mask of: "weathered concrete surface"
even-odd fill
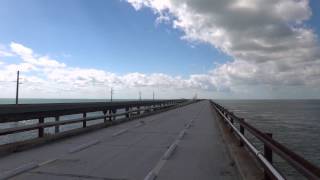
[[[90,133],[56,142],[37,148],[9,155],[0,159],[0,170],[2,174],[9,176],[13,171],[22,173],[11,178],[13,179],[115,179],[131,179],[136,180],[157,178],[158,179],[195,179],[238,179],[238,174],[228,154],[216,123],[214,113],[210,107],[209,101],[201,101],[201,102],[193,104],[159,114]]]
[[[214,179],[217,180],[221,179],[226,180],[230,180],[237,179],[238,175],[234,167],[233,162],[229,157],[225,145],[222,140],[219,130],[216,124],[216,120],[212,118],[214,113],[207,100],[201,103],[201,105],[195,106],[194,109],[197,112],[195,116],[189,118],[194,119],[193,122],[186,135],[177,148],[176,153],[164,166],[161,170],[158,177],[159,180],[177,179],[194,180]]]

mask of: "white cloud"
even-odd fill
[[[18,64],[8,64],[5,66],[5,70],[9,72],[17,72],[18,70],[22,72],[28,72],[33,70],[37,70],[37,69],[33,64],[27,63],[22,63]]]
[[[15,42],[11,42],[10,46],[12,51],[17,54],[23,56],[32,56],[33,52],[33,50],[29,48]]]
[[[13,54],[2,50],[0,50],[0,57],[8,57],[15,56]]]
[[[66,65],[55,60],[51,59],[47,56],[38,56],[33,53],[33,50],[20,44],[13,42],[10,45],[12,52],[21,57],[22,60],[35,66],[38,66],[46,68],[56,68],[65,67]]]
[[[319,67],[320,62],[315,66],[315,61],[309,61],[311,66],[303,62],[299,62],[288,67],[286,63],[280,66],[278,62],[270,61],[264,61],[263,66],[257,66],[254,61],[237,60],[225,64],[217,65],[217,68],[205,74],[192,74],[186,78],[159,73],[145,74],[137,72],[121,75],[97,69],[87,69],[67,66],[56,60],[52,65],[49,56],[34,55],[33,50],[21,44],[15,43],[15,47],[12,48],[12,53],[14,53],[19,57],[21,62],[17,64],[7,63],[0,64],[0,89],[2,97],[9,97],[13,96],[14,83],[17,69],[21,71],[22,91],[22,97],[37,97],[92,98],[99,98],[106,97],[106,90],[112,87],[116,89],[116,96],[124,98],[131,98],[136,96],[136,92],[142,90],[145,94],[149,92],[149,99],[151,96],[150,92],[156,89],[158,98],[192,97],[194,93],[197,93],[202,97],[210,98],[213,94],[228,98],[240,96],[244,94],[254,96],[250,90],[244,90],[243,85],[261,86],[261,81],[267,85],[272,84],[299,85],[318,86],[320,83],[319,75],[320,71]],[[274,77],[273,73],[281,71],[279,69],[283,72]],[[296,72],[300,72],[299,77],[295,76]],[[293,71],[284,71],[287,69],[296,69]],[[303,68],[303,74],[300,73]]]
[[[308,1],[304,0],[296,1],[290,1],[286,0],[288,1],[279,1],[275,7],[276,14],[283,18],[283,20],[287,21],[288,22],[292,21],[295,22],[301,22],[308,19],[311,15],[311,11],[309,7]]]
[[[212,85],[218,89],[228,89],[234,91],[239,91],[246,86],[246,88],[264,85],[293,87],[302,86],[306,89],[320,85],[320,51],[315,32],[311,29],[304,26],[303,21],[308,20],[312,14],[308,0],[227,0],[225,1],[217,0],[126,0],[137,10],[146,7],[152,9],[154,13],[161,17],[165,15],[170,19],[173,27],[181,30],[185,33],[182,39],[193,41],[208,43],[232,57],[233,61],[221,65],[211,71],[210,73],[201,75],[195,82],[204,82],[205,87]]]
[[[192,97],[195,92],[204,97],[209,98],[215,95],[221,98],[241,98],[290,97],[314,97],[320,97],[314,90],[320,87],[320,51],[315,32],[303,25],[304,21],[309,19],[312,13],[307,0],[227,0],[223,1],[217,0],[127,0],[137,10],[147,7],[159,16],[157,22],[171,23],[173,28],[181,29],[184,33],[183,40],[207,43],[232,57],[232,61],[221,64],[207,73],[199,74],[192,74],[187,77],[173,76],[161,73],[146,74],[138,72],[129,73],[122,75],[97,69],[71,67],[48,56],[36,54],[32,49],[15,42],[10,43],[10,51],[6,50],[7,55],[1,54],[4,58],[9,55],[18,57],[22,61],[17,64],[10,63],[0,64],[0,81],[14,81],[16,70],[21,70],[24,81],[24,90],[25,96],[38,97],[72,97],[76,98],[105,97],[107,88],[115,87],[117,96],[122,94],[128,98],[135,96],[137,90],[151,91],[155,89],[162,92],[162,97]],[[14,86],[9,83],[0,85],[1,96],[9,96],[12,90],[7,86]]]
[[[114,73],[96,69],[72,67],[66,65],[56,60],[52,60],[49,56],[36,55],[33,50],[21,44],[14,42],[10,44],[11,52],[17,56],[21,61],[17,64],[12,63],[0,64],[0,80],[1,84],[0,89],[3,93],[1,96],[7,97],[13,91],[7,88],[11,85],[13,89],[17,70],[21,71],[21,76],[23,84],[22,87],[25,94],[30,97],[46,97],[51,94],[54,97],[78,98],[81,97],[93,97],[97,98],[105,97],[106,88],[115,88],[119,96],[124,95],[132,95],[133,92],[143,89],[148,89],[148,91],[158,90],[163,89],[163,99],[168,97],[174,93],[193,90],[197,90],[196,89],[205,91],[210,89],[215,90],[214,85],[209,76],[205,75],[192,75],[188,78],[184,79],[178,76],[176,77],[161,73],[146,74],[135,72],[122,75],[118,75]]]

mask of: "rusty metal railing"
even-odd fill
[[[156,111],[191,102],[187,100],[159,100],[155,101],[131,101],[123,102],[101,103],[77,103],[45,104],[5,105],[0,105],[0,125],[3,123],[18,122],[28,120],[33,120],[32,124],[15,127],[0,129],[0,141],[2,136],[34,130],[38,131],[38,138],[42,138],[46,136],[45,132],[45,128],[53,127],[55,128],[53,136],[59,134],[61,126],[70,124],[83,123],[81,128],[85,129],[88,127],[87,122],[97,120],[104,120],[96,125],[113,125],[129,120],[138,116],[143,113],[144,114],[151,112],[156,112]],[[70,115],[75,115],[77,114],[83,117],[63,120],[59,117]],[[88,114],[93,112],[102,112],[104,115],[94,115],[88,116]],[[49,118],[54,118],[54,121],[45,121]],[[117,113],[117,110],[123,110],[124,112]],[[117,118],[123,117],[122,120]]]
[[[262,165],[265,171],[265,175],[266,179],[276,179],[281,180],[286,178],[273,166],[272,157],[273,152],[290,164],[294,168],[304,176],[309,179],[314,180],[320,180],[320,168],[316,166],[302,157],[275,140],[268,133],[264,133],[254,127],[248,123],[242,118],[240,118],[235,115],[222,106],[212,101],[211,103],[215,109],[222,118],[232,129],[239,138],[240,142],[240,146],[246,145],[250,151],[254,154]],[[258,139],[264,144],[264,152],[258,151],[256,147],[245,137],[245,130],[251,134]],[[239,124],[239,129],[233,124],[236,122]]]

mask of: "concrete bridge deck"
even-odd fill
[[[162,113],[132,121],[126,123],[78,136],[58,141],[35,148],[0,158],[0,171],[3,177],[9,177],[15,174],[11,179],[63,179],[67,180],[76,179],[95,179],[118,180],[122,179],[139,180],[145,179],[174,180],[180,179],[191,180],[221,179],[226,180],[238,179],[238,173],[229,156],[216,121],[216,115],[210,105],[209,100],[196,103]]]

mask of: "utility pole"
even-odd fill
[[[141,91],[139,91],[139,100],[141,101],[142,100],[141,95]]]
[[[155,94],[153,90],[153,102],[155,99]]]
[[[17,71],[17,75],[16,88],[16,104],[20,103],[18,102],[19,96],[19,71]]]
[[[110,97],[110,102],[114,101],[113,100],[113,88],[111,88]]]

